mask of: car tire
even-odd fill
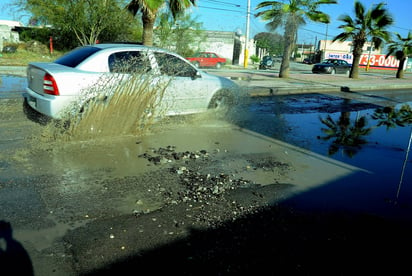
[[[216,111],[218,115],[225,115],[235,104],[235,98],[233,94],[229,91],[219,91],[213,96],[209,104],[208,109]]]
[[[336,69],[333,68],[331,72],[331,75],[335,75],[336,73]]]
[[[215,67],[216,69],[220,69],[222,66],[222,64],[221,63],[217,63]]]
[[[199,62],[194,62],[193,65],[197,68],[201,67],[200,66]]]

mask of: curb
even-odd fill
[[[253,97],[264,96],[284,95],[293,94],[319,93],[345,92],[364,91],[389,90],[393,90],[412,89],[412,85],[404,85],[406,86],[398,85],[389,85],[385,86],[379,85],[372,85],[374,86],[362,87],[356,87],[340,86],[335,88],[327,87],[275,87],[253,86],[248,86],[247,91],[248,95]]]

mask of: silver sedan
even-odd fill
[[[162,49],[135,44],[112,44],[100,44],[78,47],[55,61],[48,63],[29,63],[27,71],[28,86],[24,95],[26,103],[34,110],[50,117],[59,119],[65,116],[66,111],[82,110],[83,106],[94,98],[105,99],[116,92],[121,87],[128,86],[128,93],[141,89],[156,91],[158,100],[165,115],[187,114],[203,112],[211,108],[225,107],[234,103],[238,87],[234,82],[227,78],[209,74],[196,68],[183,58],[176,54]]]

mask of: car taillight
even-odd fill
[[[43,79],[43,85],[44,93],[52,95],[59,95],[59,92],[56,81],[55,80],[50,74],[46,73]]]

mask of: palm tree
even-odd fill
[[[412,33],[408,31],[408,36],[404,38],[403,39],[399,33],[395,33],[397,40],[395,41],[391,41],[389,45],[388,46],[388,52],[386,56],[386,58],[390,55],[395,54],[395,57],[400,61],[397,72],[396,77],[397,78],[403,78],[404,72],[404,66],[408,55],[412,54]]]
[[[362,3],[355,1],[355,18],[353,18],[348,15],[343,15],[338,19],[346,23],[338,27],[344,31],[335,37],[332,41],[345,41],[352,38],[353,48],[353,61],[350,73],[349,78],[359,78],[359,64],[363,47],[368,38],[370,38],[375,48],[379,48],[384,40],[387,41],[390,39],[390,33],[385,29],[395,21],[384,7],[385,3],[380,3],[371,7],[370,9],[366,11]]]
[[[266,9],[259,12],[254,16],[260,18],[265,21],[270,21],[266,25],[269,30],[273,31],[279,27],[284,25],[284,42],[283,57],[280,69],[279,76],[281,78],[285,78],[289,77],[290,57],[295,44],[295,40],[297,32],[299,26],[306,24],[306,19],[316,22],[329,23],[329,16],[318,9],[321,4],[336,4],[338,1],[330,0],[284,0],[282,1],[264,1],[257,5],[256,9],[260,9],[264,8]]]
[[[143,44],[149,46],[153,45],[153,29],[157,14],[161,8],[167,5],[172,14],[174,18],[192,5],[195,5],[195,0],[168,0],[170,1],[162,0],[131,0],[126,7],[134,16],[140,11],[142,13],[143,33]]]

